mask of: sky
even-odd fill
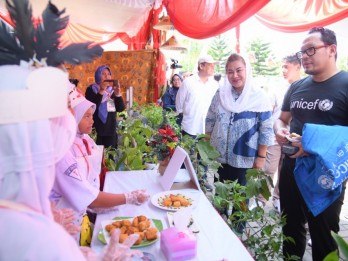
[[[301,46],[302,41],[305,37],[308,31],[300,33],[284,33],[270,29],[261,23],[255,18],[251,16],[248,20],[241,24],[240,37],[241,45],[248,43],[252,39],[258,37],[262,38],[267,42],[271,43],[272,49],[277,57],[282,57],[295,52],[299,51]],[[348,36],[347,32],[348,24],[348,18],[347,18],[337,23],[332,24],[325,27],[335,31],[338,44],[338,52],[339,56],[348,56]]]

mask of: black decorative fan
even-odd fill
[[[13,64],[20,64],[21,60],[28,62],[33,61],[43,62],[50,66],[57,66],[65,63],[74,64],[87,63],[102,55],[103,50],[99,45],[95,45],[91,42],[72,44],[63,48],[59,48],[59,40],[65,28],[67,27],[69,20],[69,16],[61,17],[65,12],[65,9],[59,11],[56,6],[49,2],[42,14],[42,21],[36,28],[33,24],[32,9],[28,0],[6,0],[6,5],[12,20],[14,24],[14,28],[9,27],[4,21],[1,21],[0,32],[0,65]]]

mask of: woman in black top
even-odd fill
[[[96,104],[96,110],[93,116],[94,122],[94,126],[96,130],[97,134],[97,138],[96,143],[99,145],[103,145],[106,147],[110,147],[117,148],[116,118],[116,112],[122,112],[125,108],[125,104],[121,95],[120,86],[118,82],[113,84],[113,82],[107,81],[111,79],[112,72],[109,67],[105,65],[100,65],[97,69],[95,73],[95,83],[89,86],[86,90],[85,97],[90,101]]]

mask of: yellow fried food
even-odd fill
[[[190,202],[186,199],[182,197],[183,198],[179,198],[180,203],[181,205],[187,207],[185,206],[189,206]]]
[[[120,234],[119,241],[119,243],[123,243],[128,237],[128,234]]]
[[[157,229],[152,227],[148,229],[147,229],[145,233],[146,239],[149,240],[153,240],[157,238]]]
[[[175,201],[174,203],[173,201],[173,206],[177,208],[180,207],[181,207],[181,205],[180,201]]]
[[[111,224],[117,228],[120,228],[122,225],[122,221],[116,221]]]
[[[175,194],[170,194],[169,196],[165,197],[162,201],[162,205],[165,207],[172,207],[177,208],[190,206],[191,204],[191,202],[183,196],[179,194],[173,195]]]
[[[137,227],[138,227],[139,221],[138,217],[135,217],[132,222],[132,226]]]
[[[105,230],[109,232],[110,236],[116,228],[120,229],[120,235],[119,242],[122,243],[127,239],[129,235],[134,234],[138,234],[139,236],[138,240],[135,242],[135,246],[140,244],[145,240],[152,240],[157,239],[157,234],[158,230],[154,227],[151,227],[151,220],[146,217],[147,216],[141,215],[136,217],[131,220],[130,219],[124,220],[118,220],[106,225]]]
[[[121,230],[121,234],[125,234],[128,229],[128,227],[127,226],[123,226],[119,229]]]
[[[131,226],[132,224],[130,220],[123,220],[122,223],[123,226]]]
[[[144,221],[140,222],[138,227],[139,231],[143,231],[150,227],[151,224],[149,220]]]
[[[114,228],[113,224],[108,224],[107,226],[106,224],[105,230],[109,232],[110,232],[111,229]]]
[[[142,215],[141,215],[137,217],[139,221],[139,222],[148,220],[148,218],[146,216]]]
[[[137,227],[131,226],[129,228],[128,226],[127,233],[128,235],[133,234],[136,232],[139,232],[139,229]]]
[[[168,207],[172,206],[172,199],[170,198],[165,198],[163,201],[163,205],[167,207]]]
[[[179,196],[171,195],[170,194],[170,198],[173,202],[178,201],[179,201],[180,197]]]

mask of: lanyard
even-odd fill
[[[83,156],[84,159],[87,165],[87,179],[88,179],[90,170],[89,163],[89,161],[87,157],[79,145],[80,144],[74,143],[78,148]],[[84,143],[85,145],[88,153],[90,153],[89,149],[88,144],[86,145],[85,141]]]

